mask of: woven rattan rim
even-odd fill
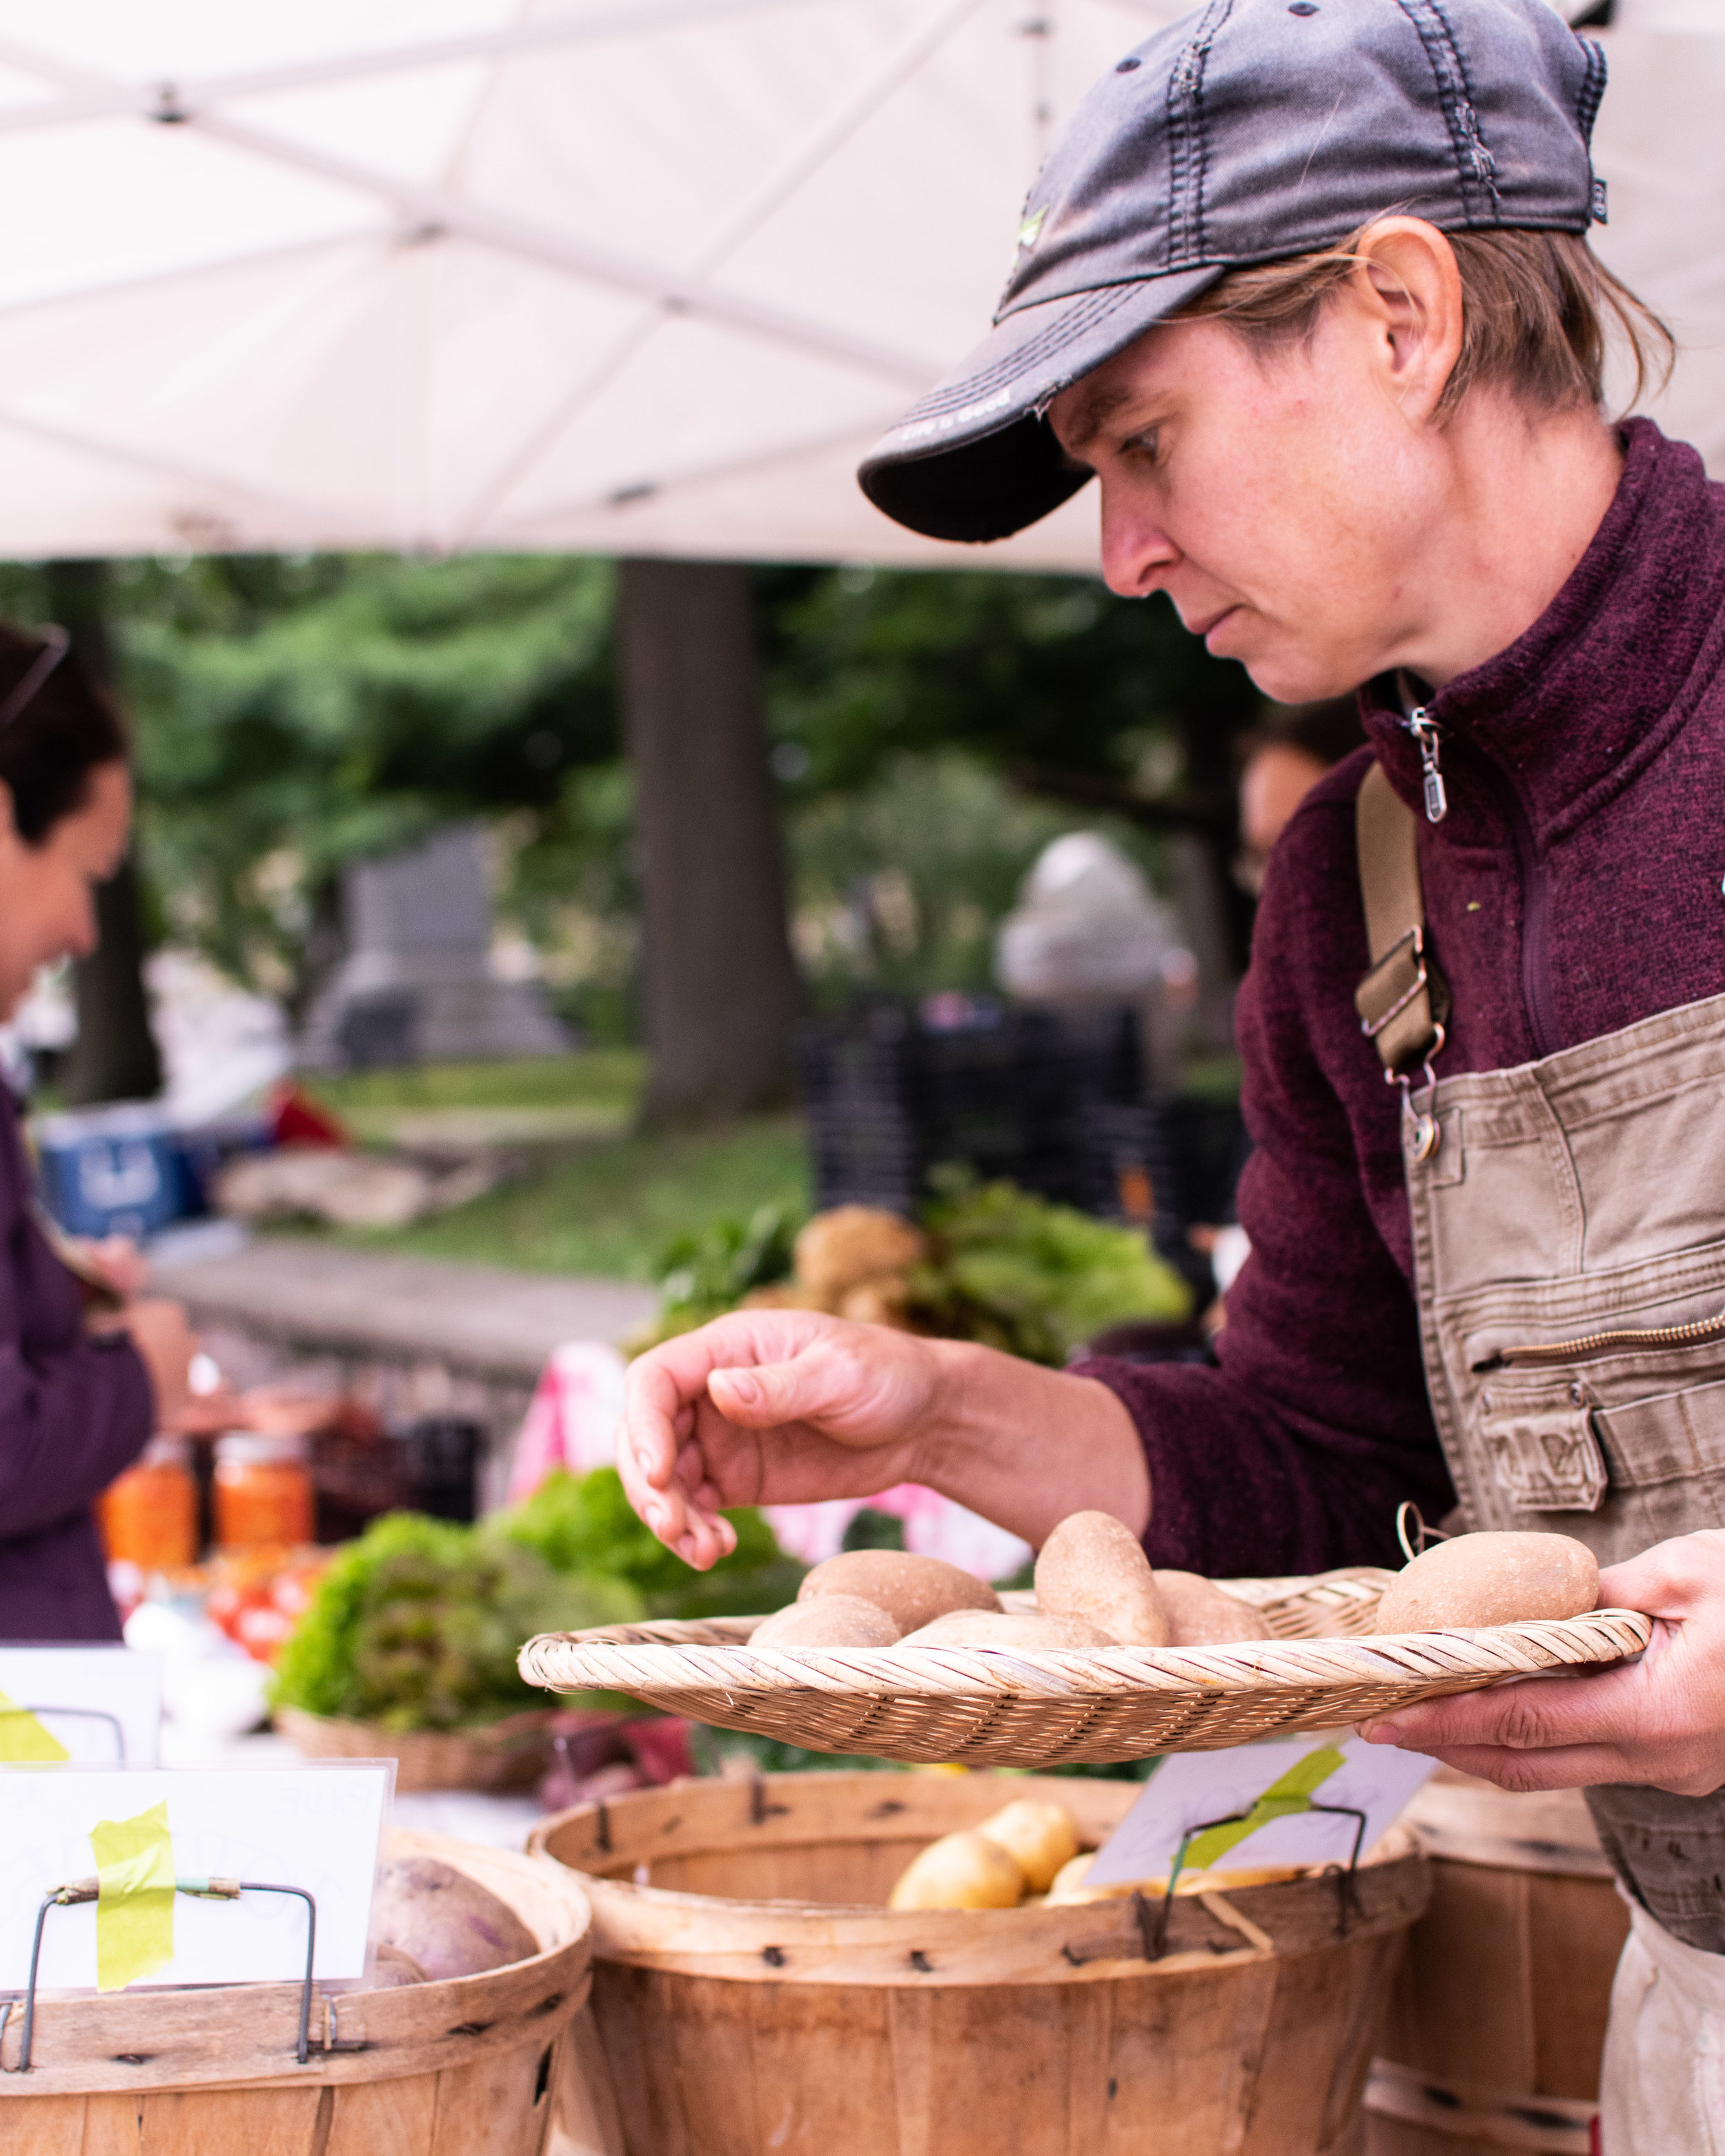
[[[1334,1599],[1335,1575],[1317,1580],[1264,1583],[1253,1595],[1285,1636],[1215,1648],[1047,1652],[985,1648],[892,1648],[824,1651],[748,1647],[756,1618],[644,1625],[536,1638],[521,1650],[519,1666],[528,1681],[556,1691],[620,1691],[670,1712],[814,1749],[926,1763],[1025,1765],[1118,1762],[1171,1751],[1223,1748],[1276,1732],[1347,1724],[1422,1700],[1566,1668],[1609,1664],[1640,1653],[1651,1635],[1651,1620],[1623,1609],[1478,1630],[1351,1637],[1290,1637],[1312,1601]],[[1340,1576],[1360,1583],[1332,1629],[1363,1631],[1385,1574]]]

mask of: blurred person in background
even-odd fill
[[[66,1247],[78,1274],[57,1253],[39,1219],[31,1171],[21,1142],[18,1101],[0,1085],[0,1640],[117,1640],[121,1625],[107,1586],[92,1502],[184,1408],[193,1344],[182,1311],[169,1301],[134,1299],[144,1276],[136,1253],[122,1243]],[[0,623],[0,1024],[10,1019],[43,966],[90,953],[96,943],[95,888],[114,874],[126,855],[133,803],[126,732],[117,712],[68,652],[63,631],[32,634]]]
[[[1235,878],[1254,898],[1260,895],[1271,851],[1301,803],[1327,772],[1364,743],[1357,699],[1351,696],[1298,706],[1270,707],[1265,720],[1242,737],[1238,746],[1240,850],[1235,864]]]

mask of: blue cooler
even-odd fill
[[[186,1215],[192,1205],[178,1137],[161,1111],[146,1104],[129,1103],[40,1116],[32,1122],[44,1201],[54,1218],[67,1233],[98,1239],[118,1234],[141,1241],[151,1233]]]

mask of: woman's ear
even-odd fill
[[[1373,362],[1385,392],[1409,420],[1420,425],[1433,418],[1461,352],[1463,305],[1459,264],[1448,238],[1425,220],[1398,216],[1381,220],[1368,228],[1355,245],[1357,265],[1348,293],[1373,341]]]
[[[17,841],[18,834],[14,809],[14,798],[9,783],[0,778],[0,844],[9,844]]]

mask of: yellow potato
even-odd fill
[[[1080,1620],[1091,1625],[1114,1643],[1155,1648],[1167,1644],[1168,1629],[1151,1568],[1137,1538],[1122,1521],[1100,1512],[1081,1512],[1066,1517],[1050,1534],[1037,1558],[1034,1574],[1038,1609],[1043,1615]]]
[[[1025,1889],[1025,1877],[1016,1861],[998,1844],[972,1830],[947,1835],[923,1849],[900,1876],[889,1899],[888,1907],[896,1911],[938,1909],[993,1909],[1015,1907]]]
[[[908,1312],[909,1291],[902,1276],[888,1275],[860,1282],[845,1291],[838,1302],[837,1315],[854,1322],[883,1325],[902,1330],[911,1329]]]
[[[906,1634],[954,1609],[998,1611],[1001,1606],[993,1589],[963,1568],[936,1558],[900,1552],[880,1550],[843,1553],[814,1567],[803,1578],[798,1594],[800,1603],[835,1593],[862,1597],[887,1612]]]
[[[1574,1617],[1597,1606],[1599,1565],[1593,1553],[1576,1539],[1558,1533],[1534,1532],[1479,1532],[1435,1543],[1402,1570],[1383,1595],[1373,1628],[1379,1635]]]
[[[1091,1851],[1072,1856],[1058,1871],[1050,1884],[1046,1898],[1048,1905],[1060,1905],[1086,1899],[1100,1898],[1104,1890],[1097,1890],[1087,1894],[1082,1892],[1086,1877],[1095,1861],[1096,1851]]]
[[[927,1245],[922,1232],[895,1214],[870,1207],[848,1204],[816,1214],[798,1234],[794,1248],[794,1272],[798,1281],[834,1301],[862,1281],[903,1272],[925,1257]]]
[[[1156,1589],[1167,1620],[1168,1645],[1190,1647],[1219,1645],[1273,1636],[1269,1625],[1256,1609],[1198,1574],[1158,1568],[1154,1575]]]
[[[1014,1801],[979,1824],[975,1831],[1005,1850],[1016,1861],[1030,1888],[1039,1893],[1047,1890],[1078,1849],[1078,1831],[1071,1815],[1060,1804],[1023,1798]]]
[[[1114,1644],[1094,1626],[1077,1619],[1055,1618],[1030,1614],[965,1610],[952,1612],[906,1636],[900,1644],[908,1646],[991,1647],[1049,1650],[1089,1650]]]
[[[750,1645],[781,1648],[837,1649],[885,1647],[895,1645],[901,1636],[897,1623],[886,1610],[857,1595],[830,1594],[811,1602],[793,1604],[767,1618],[750,1637]]]

